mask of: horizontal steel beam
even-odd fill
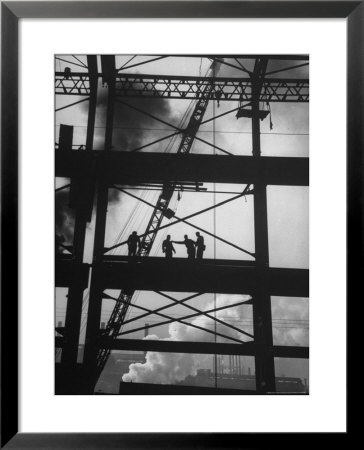
[[[255,260],[237,260],[215,259],[205,259],[201,261],[207,265],[211,264],[219,266],[229,266],[234,265],[232,266],[248,267],[246,266],[253,267],[257,266]],[[125,263],[130,261],[130,258],[127,256],[113,255],[105,254],[103,260],[105,263],[116,262],[121,262]],[[172,262],[181,262],[182,264],[186,261],[185,258],[178,258],[174,257]],[[153,258],[151,262],[156,260],[164,262],[166,258]],[[149,260],[145,260],[146,262]]]
[[[295,54],[284,55],[260,54],[242,54],[238,55],[234,54],[228,55],[230,54],[221,54],[223,55],[216,54],[212,55],[200,54],[195,54],[191,55],[185,54],[172,54],[167,56],[170,57],[195,58],[212,58],[210,57],[222,59],[228,58],[233,59],[245,59],[250,60],[258,58],[266,58],[272,60],[297,61],[309,61],[309,55],[299,54],[295,55]],[[157,55],[140,55],[143,56],[159,56]]]
[[[271,295],[278,296],[309,297],[309,271],[305,269],[268,268],[259,270],[249,261],[219,260],[205,259],[200,262],[191,261],[186,258],[174,258],[170,261],[163,258],[145,258],[129,263],[127,258],[121,258],[119,262],[112,262],[105,256],[105,262],[99,265],[103,289],[118,289],[164,291],[246,294],[254,294],[261,279],[265,280],[267,292]],[[89,272],[89,265],[76,263],[70,260],[57,260],[55,265],[56,271],[55,281],[57,287],[67,287],[74,283],[79,283],[82,288],[87,287]]]
[[[254,356],[256,352],[256,347],[254,343],[237,344],[206,342],[191,342],[158,340],[124,339],[102,338],[99,342],[100,348],[124,351],[149,351],[173,353],[213,354],[226,355]],[[301,346],[274,346],[270,349],[274,357],[285,358],[290,358],[309,359],[309,348]],[[64,337],[55,337],[55,348],[63,348],[65,344]]]
[[[78,263],[68,259],[61,260],[63,259],[56,258],[55,269],[55,287],[68,287],[72,285],[77,285],[84,289],[86,288],[88,284],[89,270],[90,268],[88,264]]]
[[[273,296],[309,297],[309,271],[304,269],[295,269],[273,268],[259,269],[250,265],[243,265],[237,261],[221,264],[217,263],[213,260],[191,261],[187,259],[175,258],[171,260],[153,257],[143,259],[138,262],[104,262],[100,268],[101,277],[104,289],[116,289],[181,292],[195,292],[241,294],[254,294],[262,280],[268,293]]]
[[[234,388],[214,387],[197,386],[175,385],[139,383],[140,382],[135,383],[123,382],[121,380],[119,388],[119,394],[122,395],[254,395],[258,394],[254,388],[250,389],[239,389],[239,387]],[[247,382],[255,387],[255,377],[253,377]],[[244,383],[240,380],[240,384]],[[239,383],[237,383],[238,387]]]
[[[105,179],[110,185],[116,184],[163,183],[167,181],[186,182],[203,182],[249,184],[260,183],[271,185],[308,186],[309,180],[309,158],[277,157],[268,157],[254,158],[250,156],[240,156],[185,154],[145,153],[133,153],[117,151],[105,152],[62,151],[58,150],[55,153],[55,171],[57,177],[76,177],[85,178],[92,170],[95,177]]]
[[[124,339],[106,339],[100,342],[100,346],[114,350],[152,351],[164,352],[179,353],[209,354],[230,355],[255,356],[256,348],[254,343],[239,344],[204,342],[189,342],[175,341]],[[309,354],[309,347],[274,346],[271,350],[275,357],[298,358],[308,358]]]
[[[252,81],[250,77],[244,78],[237,78],[215,77],[217,78],[140,74],[123,74],[116,75],[116,98],[140,97],[147,98],[190,99],[197,99],[203,97],[205,88],[213,83],[214,87],[210,98],[222,101],[252,101]],[[309,102],[309,79],[271,78],[266,78],[263,83],[259,100],[265,102]],[[76,72],[69,74],[62,72],[55,72],[55,93],[59,95],[69,95],[86,96],[90,95],[90,85],[88,72]],[[101,72],[98,76],[102,76]]]

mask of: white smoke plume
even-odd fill
[[[128,373],[123,375],[122,380],[125,382],[139,382],[161,384],[172,384],[176,382],[181,381],[189,375],[196,375],[197,371],[195,361],[193,355],[189,354],[150,352],[146,353],[146,363],[135,363],[130,365]],[[154,335],[150,335],[146,339],[159,340],[158,336]]]
[[[123,375],[122,380],[125,382],[138,382],[168,384],[172,384],[176,382],[181,381],[189,375],[193,376],[197,374],[197,369],[204,365],[210,356],[206,355],[199,355],[175,353],[146,352],[146,363],[134,363],[129,366],[129,372]],[[209,342],[213,342],[215,338],[213,334],[204,331],[178,322],[169,325],[169,337],[162,340],[182,341]],[[243,305],[226,309],[216,312],[218,318],[224,315],[224,320],[228,323],[235,323],[236,318],[239,320],[248,317],[251,308],[250,309]],[[219,307],[237,303],[250,299],[250,296],[236,295],[217,295],[216,302],[216,307]],[[200,316],[191,321],[192,324],[211,330],[215,329],[214,320],[204,316]],[[246,337],[237,331],[227,327],[221,324],[217,324],[217,331],[225,335],[238,339],[245,340]],[[205,310],[210,310],[214,308],[214,303],[213,301],[206,305]],[[146,339],[153,340],[160,339],[155,335],[149,335]],[[251,332],[251,329],[245,329],[246,331]],[[220,343],[224,338],[219,338]]]

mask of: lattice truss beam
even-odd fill
[[[158,75],[126,74],[118,74],[116,78],[116,98],[139,97],[181,99],[197,99],[201,97],[206,87],[211,83],[211,79],[204,77],[197,77]],[[307,79],[283,79],[265,78],[260,96],[260,101],[273,102],[309,102],[309,84]],[[221,101],[252,101],[252,82],[250,78],[231,78],[219,77],[213,79],[214,90],[210,98]],[[89,73],[81,72],[76,72],[66,75],[62,72],[56,72],[55,81],[55,94],[60,95],[67,95],[90,96],[90,91]]]

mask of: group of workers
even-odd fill
[[[203,257],[203,253],[206,248],[203,236],[201,236],[199,232],[195,232],[197,237],[195,241],[189,238],[188,239],[188,235],[184,235],[184,241],[172,241],[170,235],[164,240],[162,246],[162,250],[166,258],[172,258],[174,253],[176,253],[175,249],[173,244],[181,244],[186,246],[188,259],[195,260],[193,259],[201,260]],[[140,246],[140,239],[135,230],[129,237],[127,242],[128,246],[128,254],[130,258],[136,256],[137,250]]]

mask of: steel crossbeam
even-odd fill
[[[175,221],[174,221],[162,226],[159,224],[158,228],[152,230],[138,237],[143,237],[171,226],[180,222],[183,222],[190,226],[203,232],[226,244],[231,246],[249,255],[255,257],[254,253],[248,251],[198,226],[186,220],[187,219],[199,215],[216,208],[220,206],[242,197],[249,193],[249,189],[250,185],[247,185],[242,193],[230,198],[223,201],[217,204],[199,211],[188,216],[184,218],[180,218],[174,214]],[[114,186],[114,188],[140,201],[157,210],[163,210],[158,205],[154,205],[143,199],[121,188]],[[127,240],[120,243],[106,249],[105,248],[105,252],[108,252],[127,243]]]
[[[128,304],[129,309],[131,306],[146,312],[150,315],[155,314],[168,320],[159,324],[165,324],[173,322],[178,322],[184,325],[189,326],[214,335],[240,343],[244,343],[245,342],[233,337],[220,333],[211,330],[192,323],[186,322],[185,319],[199,315],[206,315],[217,321],[213,316],[209,316],[208,313],[216,311],[214,309],[207,311],[201,311],[186,304],[184,306],[192,309],[197,312],[196,314],[178,318],[172,318],[169,315],[160,313],[145,307],[136,304],[130,305]],[[141,330],[145,330],[146,326],[124,331],[118,333],[117,336],[121,336],[126,334],[130,334]],[[105,297],[117,301],[121,300],[114,298],[110,296]],[[177,300],[171,297],[167,297],[174,300],[175,304],[179,304]],[[234,327],[238,331],[243,334],[247,334],[245,332]],[[226,326],[230,327],[230,324],[225,323],[221,321]],[[128,303],[123,301],[122,301],[122,303]],[[252,334],[248,336],[253,337]],[[237,306],[236,304],[231,306]]]
[[[116,98],[139,97],[146,98],[195,99],[202,97],[207,86],[213,84],[214,88],[210,98],[222,101],[252,101],[252,81],[250,77],[238,78],[216,77],[217,78],[161,75],[135,74],[127,74],[123,73],[116,76],[115,88]],[[270,102],[309,102],[309,83],[307,79],[273,78],[265,78],[262,85],[259,101]],[[89,76],[86,72],[75,72],[67,75],[63,72],[56,72],[55,79],[55,95],[73,95],[86,96],[90,95]],[[103,76],[99,72],[98,77]]]

